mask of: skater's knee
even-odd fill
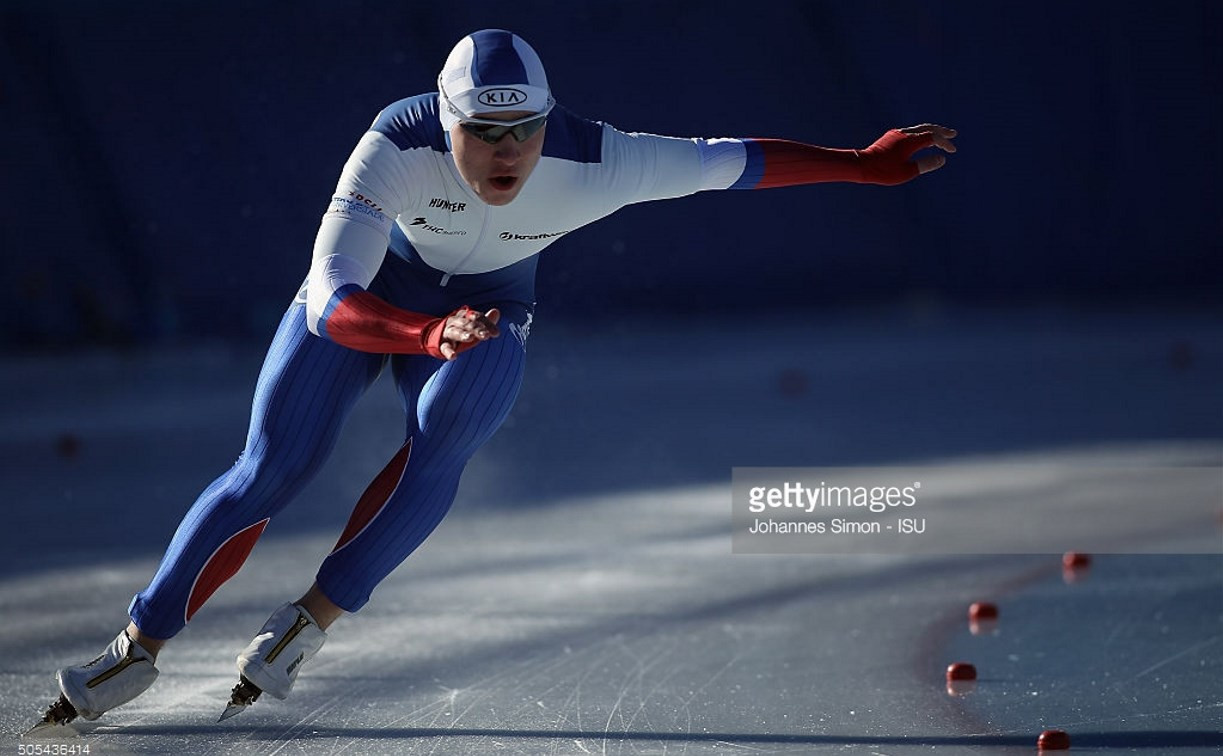
[[[520,379],[512,375],[506,377],[504,382],[490,382],[484,385],[471,385],[434,397],[423,406],[420,418],[420,430],[428,446],[463,459],[469,457],[493,435],[506,419],[517,396]]]
[[[260,497],[284,498],[300,489],[311,479],[322,463],[322,456],[298,445],[262,442],[244,450],[228,477],[231,489],[243,498]]]

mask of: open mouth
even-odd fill
[[[510,189],[515,185],[518,179],[514,176],[494,176],[490,178],[490,182],[494,188],[503,191]]]

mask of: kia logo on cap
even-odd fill
[[[485,90],[479,94],[477,99],[481,104],[492,107],[507,107],[517,105],[527,100],[527,95],[520,90],[512,88],[496,88]]]

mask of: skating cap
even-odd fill
[[[527,42],[517,35],[504,30],[486,29],[465,36],[451,51],[438,78],[441,124],[447,132],[456,122],[501,111],[524,111],[543,114],[549,112],[554,105],[542,63],[536,53]]]

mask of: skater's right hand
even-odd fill
[[[500,316],[499,310],[493,308],[482,314],[465,306],[446,317],[442,322],[442,326],[429,336],[429,353],[448,361],[452,360],[464,351],[477,346],[480,342],[498,337],[500,332],[497,326]]]

